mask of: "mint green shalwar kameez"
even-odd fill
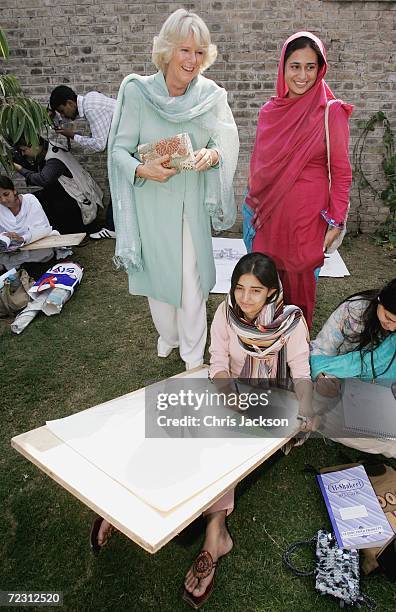
[[[210,80],[200,75],[191,82],[183,96],[170,97],[162,71],[148,77],[131,75],[125,79],[121,86],[109,139],[109,174],[117,237],[116,258],[128,271],[130,293],[148,296],[157,331],[162,334],[153,311],[153,300],[182,309],[183,273],[183,223],[188,226],[195,258],[191,275],[197,277],[197,296],[201,295],[200,321],[190,318],[189,328],[202,327],[198,351],[194,350],[191,341],[184,352],[188,355],[194,355],[193,363],[202,361],[206,337],[205,302],[216,278],[212,249],[210,216],[216,229],[225,229],[234,223],[236,212],[232,189],[232,181],[237,161],[239,143],[236,126],[227,103],[225,91]],[[217,148],[221,163],[203,172],[183,171],[162,183],[135,177],[135,171],[140,162],[137,150],[138,145],[174,136],[183,132],[188,132],[194,150],[205,148]],[[168,346],[175,346],[175,338],[167,341]],[[179,351],[187,364],[188,358],[182,355],[182,338]],[[164,308],[164,317],[169,318],[169,309]]]
[[[188,222],[194,246],[203,295],[207,299],[209,292],[215,283],[215,270],[211,239],[210,218],[204,203],[204,172],[186,171],[169,178],[165,183],[136,178],[135,183],[135,196],[137,217],[142,247],[143,270],[135,270],[129,276],[129,287],[132,294],[144,295],[180,307],[181,303],[182,275],[182,231],[183,213]],[[141,162],[131,155],[136,154],[138,144],[147,143],[188,131],[194,150],[214,147],[211,135],[207,130],[190,121],[171,123],[160,116],[153,107],[147,105],[135,82],[130,82],[125,86],[124,105],[113,147],[113,159],[133,183],[136,166]],[[156,88],[167,96],[168,92],[162,72],[153,76]],[[217,173],[219,168],[211,168],[205,172]],[[188,89],[184,96],[190,95]]]

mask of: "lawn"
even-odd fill
[[[7,321],[0,321],[2,368],[2,392],[0,498],[0,520],[3,528],[0,543],[0,590],[63,591],[65,610],[96,612],[134,610],[166,612],[189,609],[181,600],[181,587],[184,575],[200,546],[204,522],[199,519],[153,557],[122,535],[116,534],[97,559],[89,552],[88,537],[93,513],[10,447],[10,437],[42,425],[48,420],[66,416],[144,386],[147,381],[159,380],[182,371],[183,365],[175,350],[166,361],[155,356],[156,336],[145,298],[130,296],[127,291],[126,275],[113,269],[111,259],[114,241],[101,241],[75,250],[74,260],[86,267],[81,286],[60,315],[48,318],[40,314],[20,336],[12,335]],[[204,608],[208,611],[286,612],[337,610],[338,603],[315,593],[312,578],[296,578],[282,566],[282,553],[289,542],[310,537],[322,526],[329,526],[326,510],[313,476],[303,471],[306,463],[321,467],[356,459],[362,454],[334,443],[311,440],[287,456],[277,455],[260,467],[237,488],[236,508],[228,523],[235,545],[233,552],[220,565],[213,595]],[[314,334],[341,299],[354,291],[381,285],[395,275],[395,259],[365,237],[347,239],[341,251],[352,276],[342,279],[320,279]],[[396,587],[379,575],[363,580],[363,589],[378,601],[378,611],[396,612]],[[222,296],[210,296],[207,316],[210,321]]]

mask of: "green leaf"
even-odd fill
[[[15,143],[17,143],[20,139],[24,131],[25,127],[25,118],[26,117],[22,116],[19,122],[18,130],[16,131],[15,138]]]
[[[0,56],[6,59],[9,57],[9,48],[7,40],[5,34],[1,28],[0,29]]]
[[[14,143],[18,142],[17,141],[15,137],[15,133],[16,134],[18,130],[18,126],[20,122],[21,115],[19,113],[19,108],[20,107],[16,106],[15,107],[11,109],[11,113],[9,121],[10,125],[10,131],[11,137]]]

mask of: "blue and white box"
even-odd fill
[[[383,546],[394,536],[393,531],[380,505],[374,490],[363,466],[359,465],[341,470],[317,475],[318,482],[322,492],[339,547],[347,549],[357,549]]]

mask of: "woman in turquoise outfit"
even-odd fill
[[[312,351],[310,360],[312,380],[316,380],[316,392],[314,396],[315,409],[323,415],[318,431],[334,440],[351,447],[367,452],[376,454],[381,453],[388,457],[396,457],[396,441],[384,438],[344,437],[344,412],[349,409],[348,404],[344,404],[344,397],[339,401],[340,379],[358,378],[366,384],[371,383],[393,388],[396,381],[396,278],[379,290],[362,291],[347,298],[331,315],[316,338],[311,344]]]
[[[358,377],[362,380],[389,386],[396,380],[396,278],[379,290],[362,291],[345,299],[329,318],[311,345],[311,375],[313,380],[329,377],[344,378]]]
[[[215,270],[212,252],[210,218],[215,229],[226,229],[234,224],[236,213],[232,185],[239,149],[237,129],[224,90],[200,74],[215,61],[217,53],[206,25],[198,16],[180,8],[166,20],[153,46],[153,62],[160,69],[156,74],[145,77],[133,74],[124,79],[119,92],[109,140],[109,177],[114,210],[117,240],[115,261],[128,271],[130,293],[148,296],[152,318],[158,332],[158,356],[165,357],[177,346],[188,370],[201,365],[206,341],[206,302],[210,289],[215,285]],[[195,170],[177,172],[174,168],[166,168],[169,156],[142,163],[137,153],[137,146],[171,137],[184,132],[189,134],[195,154]]]

